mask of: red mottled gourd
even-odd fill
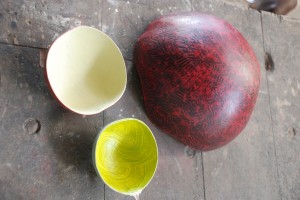
[[[151,22],[143,33],[138,39],[135,49],[134,61],[141,83],[146,113],[151,120],[166,133],[194,149],[204,151],[216,149],[230,142],[244,129],[248,122],[255,105],[258,94],[260,82],[260,67],[256,57],[251,47],[241,33],[226,21],[213,16],[191,12],[189,13],[177,13],[164,16]]]

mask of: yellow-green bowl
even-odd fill
[[[96,139],[93,150],[93,160],[96,171],[102,179],[104,183],[117,192],[127,195],[134,195],[138,194],[146,187],[153,177],[155,173],[158,161],[158,150],[155,138],[150,129],[146,124],[139,120],[131,118],[127,118],[113,122],[104,127],[104,128],[99,134]]]

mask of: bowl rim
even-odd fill
[[[124,118],[122,119],[116,120],[109,123],[102,128],[97,135],[94,141],[92,152],[92,159],[94,168],[98,176],[104,183],[106,185],[114,191],[121,194],[133,196],[138,195],[149,185],[153,178],[156,173],[158,165],[159,155],[158,147],[156,139],[153,133],[147,124],[141,120],[136,118]],[[102,177],[99,170],[97,169],[96,162],[96,148],[97,144],[100,139],[101,133],[107,128],[112,125],[124,121],[135,121],[145,126],[149,131],[155,143],[156,151],[156,162],[154,171],[151,177],[147,183],[143,188],[138,191],[134,193],[130,193],[122,192],[118,191],[108,184],[107,183]]]
[[[85,115],[92,115],[101,113],[104,110],[110,107],[120,100],[124,94],[126,89],[128,79],[126,65],[124,57],[120,49],[117,44],[116,44],[112,38],[102,31],[98,29],[91,26],[81,25],[83,26],[78,26],[68,30],[63,33],[56,38],[48,48],[47,56],[44,73],[46,78],[46,82],[48,85],[49,90],[50,88],[50,92],[59,103],[60,105],[66,109],[78,114]],[[122,60],[122,67],[123,67],[125,74],[124,72],[125,79],[123,88],[120,92],[116,99],[105,106],[105,108],[95,110],[94,112],[81,112],[65,104],[57,95],[52,86],[51,82],[49,78],[49,71],[48,73],[49,66],[48,62],[49,58],[49,54],[51,53],[51,49],[54,44],[61,39],[61,37],[70,32],[77,30],[78,29],[88,29],[93,30],[99,34],[102,34],[107,40],[111,42],[116,49],[116,51],[119,55]]]

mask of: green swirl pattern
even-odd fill
[[[158,161],[158,151],[155,139],[151,131],[148,126],[139,120],[130,118],[116,121],[106,126],[102,131],[95,144],[94,153],[94,163],[97,171],[105,183],[114,190],[120,193],[130,195],[140,193],[147,185],[151,180],[155,173]]]

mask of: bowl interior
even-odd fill
[[[140,193],[147,185],[151,180],[155,173],[158,160],[158,153],[156,141],[151,131],[147,126],[147,125],[140,121],[135,119],[124,119],[112,123],[106,126],[102,131],[95,144],[94,151],[94,162],[96,170],[106,184],[117,192],[129,195]]]
[[[120,51],[114,42],[104,33],[94,28],[83,26],[71,30],[59,37],[52,45],[48,53],[46,67],[47,76],[51,87],[54,93],[60,102],[69,109],[81,114],[94,114],[98,113],[117,102],[121,97],[124,92],[126,85],[126,69],[123,57]]]

